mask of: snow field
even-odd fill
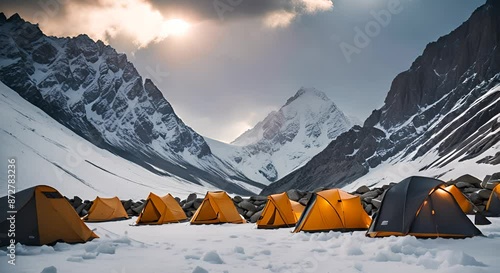
[[[52,267],[56,268],[57,272],[113,272],[121,273],[136,272],[186,272],[190,273],[217,272],[349,272],[403,272],[407,273],[420,272],[477,272],[481,273],[500,272],[500,262],[496,251],[500,244],[500,219],[491,218],[492,225],[479,227],[486,236],[466,239],[434,239],[424,240],[411,237],[367,238],[364,232],[342,233],[338,232],[320,233],[291,233],[291,229],[267,230],[257,230],[253,224],[234,225],[230,224],[192,226],[186,223],[157,226],[131,226],[135,219],[116,222],[88,224],[101,238],[82,244],[71,245],[62,243],[51,246],[34,247],[17,245],[17,264],[12,272],[54,272]],[[7,261],[6,253],[0,253],[0,264],[5,265]]]

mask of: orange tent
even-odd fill
[[[127,219],[129,218],[127,213],[124,208],[123,205],[118,197],[109,198],[105,198],[97,197],[93,202],[92,206],[91,206],[87,215],[82,218],[84,220],[88,222],[96,222],[111,221]]]
[[[304,231],[313,232],[334,230],[335,231],[367,230],[371,222],[371,219],[362,207],[360,197],[352,195],[338,189],[332,189],[319,192],[313,195],[310,200],[296,226],[294,232]]]
[[[285,193],[270,195],[268,198],[266,205],[263,210],[262,214],[257,222],[257,228],[261,229],[265,229],[285,227],[291,227],[295,225],[297,221],[300,217],[300,215],[303,210],[303,206],[299,203],[295,202],[293,207],[291,201],[290,201],[286,192]],[[294,210],[294,205],[295,207],[296,212]]]
[[[489,216],[500,216],[500,184],[498,184],[493,190],[487,203],[486,210]]]
[[[210,224],[229,223],[233,223],[238,224],[246,222],[239,214],[231,198],[227,194],[226,192],[221,191],[217,192],[208,192],[205,197],[202,203],[193,216],[191,220],[191,224]]]
[[[297,221],[299,220],[305,208],[305,206],[298,202],[296,202],[292,200],[290,200],[290,201],[292,208],[293,211],[297,219]]]
[[[168,194],[162,197],[159,196],[153,193],[150,193],[146,201],[146,204],[143,209],[136,222],[136,224],[163,224],[177,222],[182,221],[188,219],[185,213],[181,207],[171,194]]]
[[[15,213],[16,226],[15,238],[17,242],[28,245],[40,245],[53,244],[59,241],[69,243],[82,243],[99,237],[95,233],[90,230],[80,218],[69,202],[55,189],[49,186],[42,186],[33,187],[16,193]],[[7,236],[10,224],[7,218],[7,208],[0,210],[0,246],[8,245],[10,238]],[[0,204],[7,204],[7,196],[0,198]]]
[[[454,198],[464,213],[469,214],[474,214],[473,208],[474,209],[473,205],[469,199],[454,185],[451,185],[446,187],[443,186],[445,190],[451,194]]]

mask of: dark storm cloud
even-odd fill
[[[248,17],[261,16],[274,11],[283,10],[292,12],[296,9],[300,9],[300,6],[297,5],[298,1],[292,0],[148,0],[151,4],[160,9],[163,13],[170,14],[186,14],[190,17],[193,17],[200,20],[228,20],[243,17]]]

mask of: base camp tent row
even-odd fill
[[[92,206],[91,206],[87,215],[83,217],[83,220],[90,222],[96,222],[111,221],[127,219],[129,218],[127,213],[123,206],[123,205],[118,197],[109,198],[105,198],[97,197],[93,202]]]
[[[210,224],[229,223],[233,223],[238,224],[246,222],[239,214],[231,198],[227,194],[226,192],[219,191],[217,192],[208,192],[205,197],[202,203],[193,216],[191,220],[191,224]]]
[[[288,197],[286,191],[285,193],[270,195],[259,219],[257,222],[257,228],[262,229],[268,229],[284,227],[294,227],[300,216],[303,210],[303,206],[299,203],[295,202],[294,207]]]
[[[500,184],[498,184],[493,190],[487,203],[486,210],[486,214],[489,216],[495,216],[500,217]]]
[[[296,226],[294,232],[304,231],[311,232],[328,231],[332,230],[337,231],[366,230],[370,226],[371,219],[364,210],[359,196],[355,196],[338,189],[332,189],[319,192],[312,196]]]
[[[69,202],[56,190],[49,186],[37,186],[15,193],[16,203],[16,227],[15,238],[17,242],[27,245],[38,245],[53,244],[59,241],[70,243],[80,243],[88,241],[99,237],[85,225]],[[7,219],[7,210],[0,210],[0,246],[6,246],[9,240],[8,233],[10,223]],[[7,196],[0,198],[0,204],[7,204]]]
[[[429,238],[443,237],[454,238],[461,238],[481,235],[481,233],[474,225],[464,213],[452,194],[443,187],[444,182],[432,178],[420,177],[409,177],[387,190],[382,201],[380,209],[376,214],[368,231],[367,236],[374,237],[399,236],[412,235],[416,237]]]
[[[162,197],[159,196],[153,193],[150,193],[146,201],[146,205],[145,205],[136,222],[137,225],[144,224],[161,224],[172,223],[182,221],[188,219],[185,213],[181,207],[171,194],[168,194]]]

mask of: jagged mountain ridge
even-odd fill
[[[284,176],[305,163],[322,150],[334,139],[351,127],[351,122],[346,116],[325,93],[314,88],[301,87],[292,98],[291,96],[279,110],[271,112],[266,118],[244,133],[231,143],[235,146],[230,147],[214,141],[209,141],[209,145],[219,158],[225,158],[227,162],[243,172],[246,176],[262,183],[268,184]]]
[[[17,92],[24,98],[76,133],[99,147],[103,148],[134,162],[153,172],[175,176],[202,185],[207,183],[230,192],[248,194],[263,186],[252,181],[213,155],[204,138],[189,127],[176,115],[172,107],[151,80],[142,78],[124,54],[117,53],[113,48],[99,41],[95,42],[85,35],[69,38],[47,37],[37,26],[25,21],[16,14],[7,19],[3,13],[0,16],[0,80]]]
[[[421,165],[421,171],[440,167],[444,173],[453,168],[448,164],[470,160],[474,160],[482,164],[500,164],[500,150],[497,145],[500,139],[500,94],[498,86],[500,82],[500,19],[500,1],[489,0],[486,4],[476,10],[468,20],[449,34],[428,45],[421,56],[415,60],[410,69],[398,75],[394,80],[382,108],[375,110],[365,122],[363,127],[357,126],[337,138],[322,152],[316,156],[303,167],[265,188],[262,193],[267,194],[294,188],[310,190],[321,186],[334,187],[343,187],[367,174],[370,170],[382,164],[394,164],[405,161],[417,161],[425,155],[435,154],[435,161]]]

